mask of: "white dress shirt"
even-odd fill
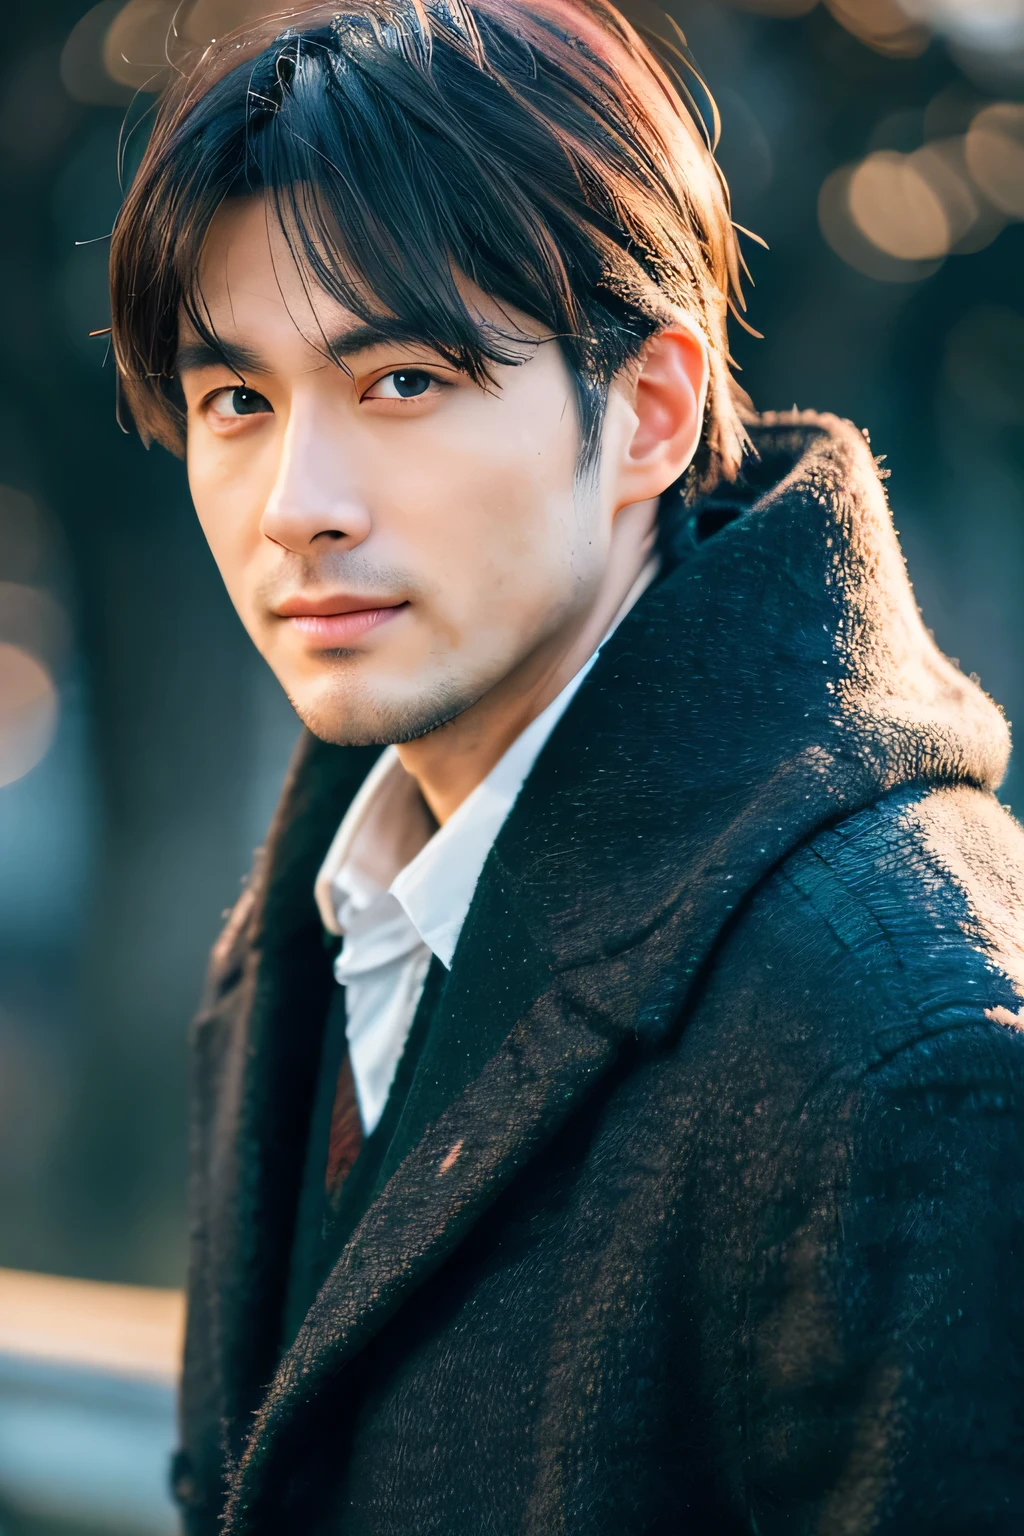
[[[327,931],[344,937],[334,968],[337,981],[346,988],[346,1030],[350,1060],[363,1129],[367,1135],[378,1125],[410,1029],[433,954],[448,970],[486,857],[539,753],[595,661],[600,645],[562,691],[520,734],[491,771],[441,828],[437,828],[413,777],[404,770],[395,747],[386,748],[349,806],[317,877],[314,894]],[[652,559],[638,578],[604,638],[602,646],[656,574],[658,563]]]

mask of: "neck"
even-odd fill
[[[653,553],[656,503],[643,502],[622,509],[616,516],[606,570],[590,604],[551,636],[546,637],[466,711],[430,734],[396,748],[404,768],[416,781],[427,805],[439,824],[443,824],[484,779],[526,727],[556,698],[596,649]]]

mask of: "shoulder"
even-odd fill
[[[906,789],[821,833],[797,850],[755,891],[721,946],[699,1014],[718,996],[743,994],[751,1006],[734,1010],[737,1030],[751,1029],[759,1046],[798,1053],[808,1073],[856,1072],[872,1068],[946,1032],[977,1026],[1024,1064],[1024,831],[992,796],[967,786]]]
[[[779,1509],[824,1508],[859,1530],[865,1489],[885,1491],[887,1530],[938,1530],[950,1508],[964,1512],[957,1529],[1011,1529],[990,1513],[1020,1494],[1020,1465],[1004,1431],[1018,1405],[1024,1326],[1019,1290],[1005,1281],[1018,1261],[1024,1198],[1024,834],[992,797],[964,788],[922,788],[897,794],[820,834],[789,857],[753,896],[725,941],[692,1024],[681,1035],[682,1083],[699,1078],[701,1146],[686,1165],[693,1195],[686,1242],[699,1253],[701,1342],[715,1374],[724,1434],[738,1421],[747,1426],[735,1475],[744,1490],[771,1488]],[[862,1448],[864,1424],[874,1438]]]
[[[844,968],[851,979],[872,980],[909,1014],[933,1022],[959,1012],[1005,1014],[1024,1022],[1024,831],[990,793],[961,786],[903,791],[824,832],[786,862],[778,879],[796,895],[810,925],[819,920],[848,958]]]
[[[733,1278],[739,1294],[755,1248],[780,1258],[803,1232],[813,1252],[836,1256],[877,1253],[923,1222],[936,1239],[935,1263],[947,1262],[947,1244],[976,1242],[1024,1214],[1024,832],[991,796],[965,788],[921,788],[900,792],[825,831],[797,850],[754,892],[716,954],[697,1004],[683,1026],[665,1094],[673,1111],[691,1094],[701,1130],[700,1156],[684,1162],[693,1175],[698,1218],[712,1234],[732,1222],[742,1263]]]

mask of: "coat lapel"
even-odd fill
[[[336,1375],[459,1242],[466,1231],[613,1065],[626,1039],[656,1050],[680,1027],[691,990],[729,918],[759,880],[814,831],[905,782],[953,779],[993,787],[1006,766],[1007,732],[994,706],[940,655],[920,624],[872,457],[860,433],[829,417],[764,418],[753,430],[761,461],[738,491],[746,511],[641,599],[610,641],[539,759],[488,860],[455,957],[444,1009],[435,1030],[446,1075],[439,1113],[411,1094],[405,1153],[354,1233],[270,1388],[234,1477],[225,1531],[279,1530],[274,1472],[289,1436],[327,1378]]]
[[[184,1409],[188,1417],[191,1358],[200,1366],[203,1397],[212,1392],[226,1452],[235,1451],[277,1365],[284,1291],[324,1021],[333,977],[312,895],[315,874],[346,807],[379,750],[328,748],[305,733],[300,741],[273,824],[249,884],[215,950],[209,983],[210,1001],[195,1024],[199,1134],[206,1136],[197,1177],[208,1202],[190,1287]],[[212,1097],[213,1112],[207,1119],[203,1104]]]

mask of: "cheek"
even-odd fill
[[[542,422],[530,431],[496,427],[484,411],[460,441],[424,461],[425,477],[419,484],[418,504],[423,517],[410,520],[408,537],[417,544],[416,564],[425,577],[423,613],[433,648],[448,656],[459,653],[462,666],[483,674],[504,666],[584,604],[591,588],[589,553],[597,547],[574,500],[576,446],[575,433]]]
[[[571,476],[556,475],[538,455],[509,452],[505,445],[488,452],[462,454],[457,473],[438,477],[433,489],[437,499],[414,534],[425,558],[435,573],[434,590],[442,598],[447,618],[464,631],[482,632],[521,622],[533,604],[542,607],[553,602],[572,564],[573,514]]]
[[[253,466],[231,458],[218,442],[196,444],[190,439],[186,459],[190,490],[199,523],[232,601],[245,618],[248,578],[262,542],[260,528],[264,502]]]
[[[483,533],[486,544],[480,556],[490,564],[494,592],[510,594],[524,608],[566,603],[598,553],[600,539],[595,535],[590,498],[577,494],[576,477],[578,445],[573,414],[554,405],[547,420],[526,414],[526,419],[501,435],[490,466]]]
[[[490,589],[527,561],[538,577],[550,559],[564,560],[581,533],[574,496],[577,447],[574,415],[562,397],[549,398],[547,410],[524,389],[519,399],[513,390],[504,398],[474,397],[416,457],[418,466],[407,505],[421,507],[423,514],[412,531],[436,565],[452,573],[460,567],[487,577]],[[435,540],[432,530],[444,528],[444,537]]]

